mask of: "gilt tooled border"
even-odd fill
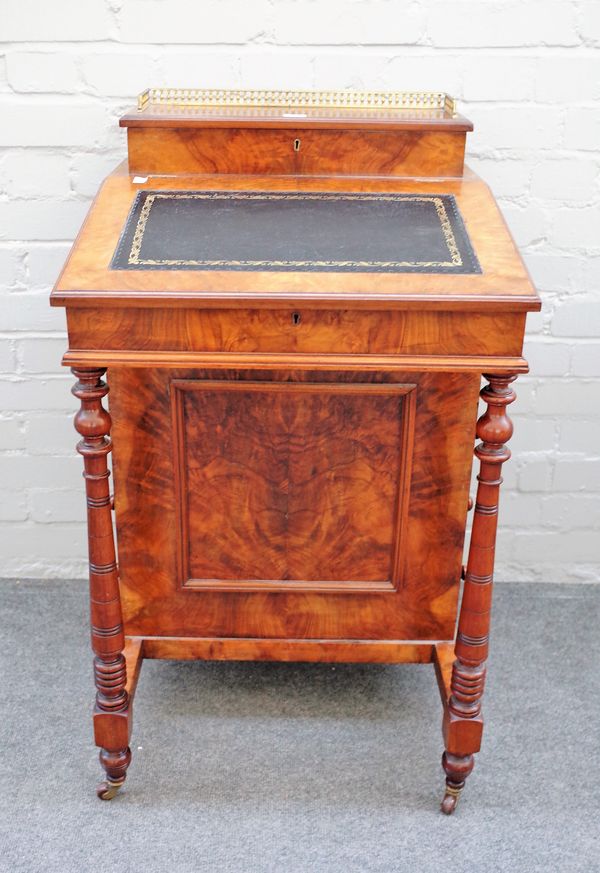
[[[277,192],[193,192],[180,193],[166,192],[155,192],[147,195],[141,210],[133,237],[127,263],[132,266],[218,266],[257,267],[261,266],[304,267],[412,267],[427,268],[440,267],[444,268],[461,267],[463,262],[442,197],[430,196],[359,194],[322,193],[302,192],[285,194]],[[444,238],[450,257],[449,261],[366,261],[268,260],[196,260],[146,259],[140,257],[142,242],[152,206],[157,199],[258,200],[274,199],[279,200],[338,200],[342,199],[353,200],[395,201],[399,200],[434,204]]]

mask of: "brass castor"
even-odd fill
[[[123,782],[118,782],[104,781],[99,783],[96,789],[97,796],[103,800],[108,801],[114,798],[122,786]]]
[[[444,797],[441,804],[441,811],[447,815],[451,815],[456,808],[462,791],[462,787],[458,788],[452,786],[446,785]]]

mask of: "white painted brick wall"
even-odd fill
[[[499,579],[599,581],[600,577],[600,0],[485,0],[395,2],[391,0],[259,0],[188,3],[183,0],[2,0],[0,42],[0,371],[0,575],[83,576],[85,571],[82,485],[71,420],[75,405],[59,361],[65,340],[64,311],[48,308],[48,293],[101,178],[125,155],[125,141],[115,121],[147,85],[250,87],[437,89],[453,92],[477,128],[469,140],[469,162],[493,188],[544,299],[544,311],[529,318],[527,347],[532,374],[519,380],[515,415],[514,460],[507,466],[498,553]]]

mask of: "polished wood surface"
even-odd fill
[[[541,304],[500,212],[487,186],[472,173],[467,173],[459,180],[444,179],[420,180],[408,178],[205,175],[189,176],[153,176],[143,183],[133,183],[124,164],[107,178],[93,205],[51,297],[52,305],[118,307],[179,306],[221,309],[225,306],[262,308],[326,306],[331,309],[412,309],[526,312],[539,309]],[[483,271],[481,275],[448,275],[428,273],[352,273],[232,271],[155,270],[121,271],[108,268],[136,194],[145,188],[156,190],[200,189],[205,190],[391,191],[410,193],[445,193],[454,195]]]
[[[370,372],[382,370],[388,372],[401,371],[406,373],[425,370],[436,372],[467,372],[480,373],[493,361],[496,372],[527,373],[529,369],[527,362],[522,356],[510,357],[468,356],[455,357],[444,355],[429,356],[373,355],[337,355],[269,353],[265,354],[226,353],[170,352],[88,349],[80,350],[75,349],[66,351],[62,362],[66,367],[75,364],[89,367],[98,366],[100,361],[113,367],[141,368],[154,365],[158,367],[179,369],[186,367],[193,369],[229,370],[238,368],[245,370],[272,370],[284,366],[289,372],[312,370],[315,366],[324,371],[351,371]]]
[[[450,642],[438,642],[433,646],[431,659],[433,663],[439,691],[444,707],[446,707],[451,691],[451,682],[452,668],[455,658],[454,643]]]
[[[131,757],[129,746],[131,723],[125,658],[123,652],[125,644],[113,530],[107,456],[112,448],[110,439],[111,417],[101,404],[108,391],[101,369],[72,369],[78,380],[71,392],[81,401],[81,407],[75,417],[75,428],[82,437],[76,448],[84,459],[89,546],[90,611],[92,647],[95,654],[94,673],[97,692],[94,713],[95,742],[100,748],[100,759],[109,780],[98,787],[99,796],[107,800],[123,784]]]
[[[148,659],[201,660],[217,660],[348,663],[378,663],[382,664],[409,663],[430,663],[439,645],[428,642],[418,643],[396,640],[363,640],[341,641],[326,639],[301,640],[295,639],[274,639],[210,637],[189,638],[159,636],[155,637],[146,636],[127,638],[142,646],[143,657]]]
[[[474,450],[480,465],[472,531],[455,650],[456,659],[452,667],[449,696],[444,712],[443,731],[446,747],[443,759],[447,788],[441,809],[449,815],[454,809],[466,778],[473,769],[474,762],[473,753],[479,751],[483,727],[481,705],[486,673],[485,663],[488,655],[491,601],[493,585],[494,556],[502,466],[512,455],[505,444],[513,434],[513,426],[505,408],[517,398],[511,386],[516,375],[485,375],[490,384],[481,390],[481,398],[488,407],[477,423],[476,435],[481,441]]]
[[[114,422],[115,507],[118,531],[122,596],[127,632],[136,635],[359,639],[435,640],[453,637],[460,573],[472,452],[472,434],[480,380],[476,374],[322,372],[254,371],[212,372],[115,368],[109,372]],[[402,580],[389,590],[319,591],[314,580],[292,590],[270,591],[263,585],[244,584],[243,590],[227,591],[226,579],[200,592],[182,584],[179,558],[188,526],[181,524],[177,485],[178,475],[190,481],[188,469],[182,465],[172,410],[173,384],[218,379],[236,384],[248,380],[270,386],[289,383],[306,384],[323,397],[340,397],[326,386],[380,386],[388,393],[397,386],[416,385],[406,398],[415,398],[415,413],[409,412],[401,465],[389,469],[396,481],[387,483],[378,472],[380,499],[388,501],[379,511],[390,517],[404,475],[411,456],[410,497],[402,539]],[[369,470],[382,469],[381,448],[371,433],[349,430],[356,443],[352,448],[354,461],[369,456]],[[273,424],[265,435],[265,446],[252,458],[252,470],[268,469],[269,445],[282,437]],[[235,519],[221,515],[248,535],[254,520],[247,503],[238,499]],[[326,507],[316,492],[307,507],[308,521],[301,516],[298,524],[318,524]],[[249,539],[239,538],[239,546],[249,563],[261,542],[255,535]],[[197,502],[192,524],[198,532],[209,509]],[[235,500],[230,489],[240,487],[238,479],[219,479],[227,500]],[[234,403],[244,391],[223,388],[220,403]],[[183,432],[199,442],[194,428],[203,424],[197,412]],[[342,525],[337,534],[352,553],[351,531]],[[324,463],[318,452],[306,453],[313,464]],[[223,435],[220,463],[228,446]],[[432,428],[431,421],[443,421],[443,427]],[[372,524],[369,519],[361,523],[365,532]],[[357,393],[354,409],[364,393]]]
[[[102,186],[51,297],[53,306],[66,306],[69,346],[63,360],[77,376],[79,450],[84,457],[88,511],[92,628],[97,694],[94,731],[107,778],[97,793],[109,800],[124,782],[130,758],[131,705],[144,658],[269,660],[434,664],[443,707],[445,792],[442,809],[453,813],[482,738],[481,704],[487,654],[500,469],[510,454],[504,445],[513,430],[505,408],[514,398],[511,382],[528,368],[522,352],[526,313],[541,305],[491,193],[462,163],[467,120],[448,110],[415,112],[309,109],[299,118],[281,108],[147,106],[122,118],[129,135],[129,167],[123,163]],[[109,264],[136,193],[145,190],[381,191],[454,194],[483,273],[479,274],[111,270]],[[480,472],[467,568],[462,566],[475,428]],[[118,572],[108,483],[112,428]],[[490,374],[481,398],[488,408],[476,423],[481,374]],[[103,406],[105,369],[110,390],[110,416]]]
[[[306,130],[298,127],[286,130],[225,128],[215,129],[180,128],[176,129],[131,127],[128,132],[129,172],[142,175],[171,174],[256,174],[372,176],[440,176],[457,177],[463,174],[465,134],[460,132],[412,130],[405,131],[323,130]]]
[[[518,313],[402,311],[320,310],[302,307],[295,310],[234,308],[210,310],[167,307],[163,300],[163,306],[145,309],[91,308],[74,308],[68,312],[69,345],[73,352],[87,349],[92,338],[94,346],[107,354],[110,361],[112,351],[191,352],[257,355],[261,353],[332,356],[368,355],[398,359],[405,356],[421,356],[463,358],[465,351],[477,357],[520,356],[525,325],[525,314]]]
[[[126,691],[130,700],[134,697],[142,666],[144,656],[144,647],[143,640],[139,638],[126,637],[123,652],[126,664]]]
[[[293,588],[328,590],[392,590],[399,585],[400,536],[405,520],[411,458],[409,446],[414,429],[414,384],[236,381],[183,379],[170,381],[179,530],[182,534],[179,555],[179,580],[184,587],[245,592],[249,587],[283,591]]]

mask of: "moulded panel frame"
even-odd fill
[[[253,592],[264,591],[285,593],[291,590],[349,593],[396,592],[402,585],[405,568],[405,553],[402,543],[409,503],[417,394],[417,383],[375,383],[234,381],[186,379],[173,379],[170,383],[175,480],[177,529],[179,538],[177,546],[177,569],[178,583],[181,588],[199,591],[230,592]],[[184,413],[184,392],[201,390],[251,392],[326,393],[376,395],[396,395],[399,399],[400,434],[398,444],[399,472],[394,503],[393,531],[394,537],[391,546],[390,580],[295,580],[194,578],[190,565],[189,516],[186,457],[187,453]]]

